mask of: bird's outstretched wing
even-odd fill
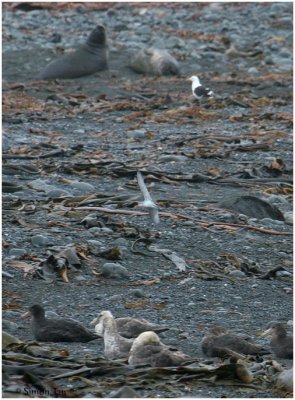
[[[139,186],[144,198],[144,200],[140,205],[148,209],[149,214],[152,220],[155,224],[159,223],[159,219],[158,208],[156,204],[153,201],[149,193],[145,184],[142,176],[140,172],[138,170],[137,174],[137,178]]]

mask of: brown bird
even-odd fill
[[[270,322],[267,327],[267,330],[263,332],[262,336],[272,336],[270,346],[273,352],[277,357],[287,359],[293,359],[293,336],[287,336],[287,333],[283,323],[275,322]]]
[[[189,356],[179,351],[175,351],[171,349],[167,346],[162,343],[156,333],[152,331],[148,331],[140,334],[134,341],[130,350],[130,354],[129,356],[128,363],[133,366],[149,364],[153,367],[162,367],[177,366],[189,361],[192,360]]]
[[[22,315],[22,318],[32,317],[31,322],[31,328],[36,340],[43,342],[88,342],[99,338],[99,336],[90,331],[81,324],[73,319],[60,317],[58,318],[46,318],[44,308],[40,305],[37,304],[30,307],[28,312]]]
[[[227,355],[232,355],[233,352],[246,355],[261,355],[270,353],[267,350],[260,346],[255,344],[250,338],[246,338],[235,334],[230,333],[227,328],[220,326],[217,325],[210,327],[201,342],[201,348],[205,355],[212,357],[223,357]]]

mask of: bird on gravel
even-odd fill
[[[267,327],[267,330],[264,331],[261,336],[271,336],[270,346],[273,352],[277,357],[287,359],[293,359],[293,336],[287,336],[287,333],[283,323],[275,322],[270,322]]]
[[[46,318],[44,308],[40,305],[37,304],[30,307],[28,312],[22,315],[22,319],[31,316],[31,328],[36,340],[43,342],[88,342],[99,338],[98,335],[90,331],[81,324],[73,319],[60,317],[58,318]]]
[[[118,333],[122,336],[126,338],[134,338],[143,332],[148,331],[153,331],[157,333],[160,333],[168,330],[169,328],[165,326],[160,325],[151,323],[143,318],[138,319],[129,317],[125,317],[123,318],[115,318]],[[103,336],[103,323],[101,319],[101,313],[89,324],[91,325],[95,325],[95,331],[99,336]]]
[[[199,100],[208,99],[208,98],[212,98],[214,94],[212,90],[208,88],[204,88],[200,82],[199,78],[196,76],[192,76],[187,80],[190,80],[192,83],[192,93],[195,98]]]
[[[157,206],[152,199],[144,182],[144,180],[140,172],[139,170],[137,173],[137,178],[140,189],[144,197],[144,201],[138,204],[141,206],[147,209],[151,218],[151,219],[154,224],[158,224],[160,222],[159,217],[158,208]]]
[[[151,331],[147,331],[140,334],[134,341],[130,350],[130,354],[128,359],[128,363],[133,366],[150,364],[153,367],[162,367],[177,366],[190,361],[193,361],[189,356],[175,349],[170,348],[161,342],[158,336],[155,332]]]
[[[116,321],[111,312],[109,311],[102,311],[99,316],[99,322],[102,328],[98,331],[103,335],[104,343],[104,354],[106,358],[111,359],[117,359],[124,358],[128,357],[130,349],[133,343],[133,339],[129,339],[124,337],[119,334],[117,327]]]
[[[245,355],[260,355],[267,354],[270,352],[261,346],[257,345],[253,342],[251,338],[230,333],[224,326],[214,325],[207,330],[201,342],[201,347],[204,354],[210,357],[223,357],[229,355],[237,355],[237,353]]]

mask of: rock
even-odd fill
[[[109,234],[113,233],[112,229],[105,227],[102,228],[98,227],[92,227],[91,229],[90,227],[88,231],[95,236],[102,236],[102,234]]]
[[[73,195],[68,191],[61,189],[54,189],[50,190],[46,193],[48,198],[56,199],[62,197],[73,197]]]
[[[3,319],[2,320],[2,329],[4,329],[4,330],[12,332],[17,330],[18,329],[18,325],[16,323]]]
[[[248,217],[261,219],[266,218],[270,218],[274,220],[278,220],[283,221],[284,217],[280,210],[275,206],[271,204],[266,201],[254,196],[250,196],[246,195],[247,196],[240,196],[236,198],[231,198],[224,201],[220,203],[220,207],[232,210],[234,211],[248,216]]]
[[[141,298],[145,298],[146,296],[146,295],[142,289],[134,289],[130,291],[130,295],[131,293],[134,297]]]
[[[284,389],[289,391],[292,392],[293,392],[293,368],[291,368],[285,370],[278,375],[276,384],[278,388]]]
[[[128,269],[118,263],[105,263],[102,267],[102,274],[104,277],[113,278],[127,278],[129,275]]]
[[[124,386],[117,390],[115,390],[109,393],[108,398],[139,398],[140,396],[132,387],[126,386]]]
[[[31,236],[31,241],[34,246],[39,247],[43,247],[48,246],[51,242],[51,240],[47,237],[43,235],[39,234],[32,237]]]
[[[78,190],[79,192],[84,193],[94,192],[95,190],[94,186],[88,183],[77,181],[72,181],[70,184],[70,186]]]
[[[184,162],[188,160],[189,158],[185,156],[179,155],[161,155],[158,159],[159,162]]]
[[[288,224],[293,225],[293,212],[289,211],[291,212],[286,212],[284,213],[285,223]]]
[[[240,278],[245,278],[246,276],[247,275],[243,272],[239,270],[234,270],[230,272],[229,273],[228,275],[233,277]]]
[[[12,256],[16,257],[20,257],[26,254],[27,254],[27,250],[22,248],[13,248],[9,250],[9,255]]]

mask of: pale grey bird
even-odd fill
[[[102,334],[104,339],[104,354],[106,358],[111,359],[115,359],[124,358],[129,356],[129,352],[132,345],[134,339],[128,339],[120,335],[118,331],[117,326],[115,319],[110,311],[102,311],[99,317],[102,328],[99,330],[99,334]]]
[[[192,361],[191,357],[175,349],[170,348],[161,342],[158,336],[155,332],[151,331],[147,331],[140,334],[134,341],[131,347],[128,360],[129,365],[135,366],[140,365],[148,364],[154,367],[162,367],[177,366],[182,364],[186,362]]]
[[[144,180],[140,172],[138,170],[137,174],[137,178],[140,189],[144,197],[144,201],[138,204],[141,206],[147,209],[151,218],[153,223],[156,224],[160,223],[159,217],[158,208],[157,206],[152,199],[150,195],[144,182]]]
[[[122,336],[126,338],[134,338],[143,332],[148,331],[153,331],[159,333],[166,331],[169,329],[167,326],[155,324],[148,321],[142,318],[138,319],[139,318],[124,317],[120,318],[115,318],[118,333]],[[95,325],[95,330],[96,334],[103,337],[104,335],[104,328],[103,315],[106,315],[101,313],[95,318],[94,318],[90,325]],[[108,316],[112,313],[108,312]]]

